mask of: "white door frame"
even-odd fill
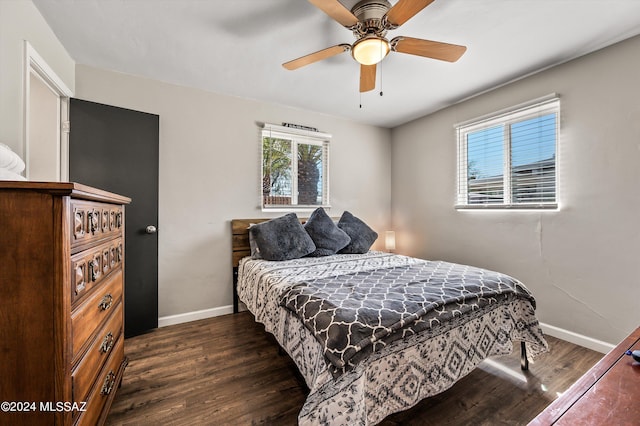
[[[32,74],[36,76],[49,87],[52,91],[58,95],[59,102],[58,103],[57,120],[60,124],[58,136],[58,147],[59,155],[56,161],[56,167],[58,171],[57,181],[67,181],[68,177],[69,139],[68,135],[69,129],[69,98],[73,96],[73,93],[62,80],[38,53],[29,42],[25,40],[24,45],[23,106],[23,144],[24,148],[23,157],[26,163],[25,177],[29,180],[29,152],[30,148],[29,127],[30,95],[30,78]]]

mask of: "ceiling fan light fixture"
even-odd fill
[[[379,63],[389,53],[390,49],[389,43],[385,38],[377,36],[367,36],[355,42],[352,48],[352,55],[356,61],[363,65],[373,65]]]

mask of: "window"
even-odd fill
[[[456,126],[458,142],[458,169],[457,208],[557,208],[557,139],[559,123],[559,98],[552,96],[532,103]]]
[[[265,124],[262,133],[262,205],[263,209],[277,208],[329,206],[328,168],[329,142],[331,135],[324,133],[303,129],[275,125]]]

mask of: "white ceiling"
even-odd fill
[[[359,66],[348,53],[292,71],[284,70],[281,63],[336,44],[354,42],[352,33],[304,0],[32,0],[74,60],[78,63],[214,92],[312,110],[384,127],[393,127],[442,108],[462,99],[525,75],[588,53],[640,33],[640,0],[437,0],[401,27],[389,33],[389,38],[402,35],[465,45],[469,49],[457,63],[450,63],[393,52],[378,66],[378,79],[375,91],[359,94]],[[341,0],[349,10],[358,0]]]

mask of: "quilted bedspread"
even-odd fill
[[[322,345],[324,355],[333,365],[333,374],[339,374],[373,351],[378,350],[395,340],[439,325],[453,318],[509,298],[519,297],[530,301],[535,309],[535,302],[531,294],[518,280],[503,274],[469,266],[439,261],[419,261],[413,264],[357,272],[307,280],[289,287],[281,296],[281,304],[297,315]]]
[[[375,252],[362,255],[339,255],[274,262],[244,258],[239,265],[238,295],[258,322],[262,323],[294,361],[309,387],[309,394],[298,416],[299,425],[376,425],[388,415],[411,407],[426,397],[441,393],[473,370],[489,356],[512,353],[514,340],[527,342],[527,353],[531,358],[549,349],[535,315],[533,298],[522,284],[506,276],[474,268],[440,262],[429,262],[404,256]],[[372,291],[362,296],[341,297],[331,303],[349,306],[359,314],[357,322],[365,324],[362,336],[347,340],[337,338],[338,348],[362,347],[355,356],[339,348],[334,354],[346,366],[338,367],[325,356],[327,348],[298,316],[281,304],[287,300],[302,297],[297,304],[306,310],[305,300],[311,300],[323,293],[347,292],[350,282],[365,281]],[[422,278],[417,278],[423,268],[435,269],[428,277],[448,280],[458,286],[458,290],[432,289],[434,300],[413,299],[413,289]],[[394,285],[377,286],[372,283],[378,275],[402,276],[410,283],[408,291],[399,290],[407,306],[398,310],[397,301],[390,302],[377,290]],[[379,312],[389,307],[399,314],[395,320],[385,314],[379,328],[370,326],[380,319]],[[360,309],[359,298],[369,298],[379,303],[374,310]],[[418,317],[422,311],[435,303],[445,303]],[[318,302],[316,312],[333,310]],[[387,329],[397,328],[402,331],[387,335]],[[472,290],[480,296],[468,297]],[[306,287],[310,283],[316,283],[317,287]],[[444,301],[452,298],[457,299],[452,303]],[[334,336],[329,329],[326,336]]]

